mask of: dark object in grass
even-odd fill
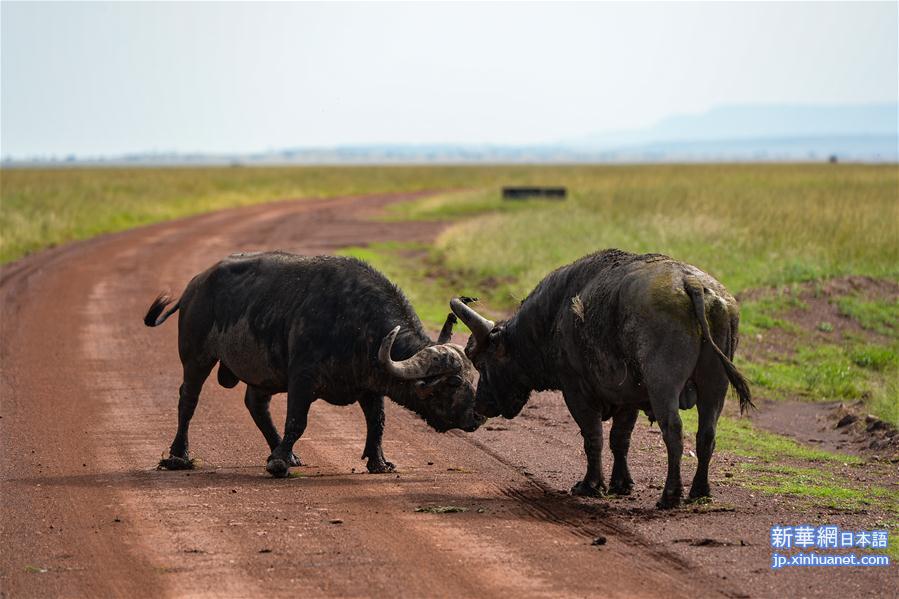
[[[507,186],[502,189],[503,198],[507,200],[520,200],[534,197],[561,200],[565,199],[567,195],[567,189],[564,187],[537,187],[515,186]]]
[[[858,417],[855,415],[850,413],[842,417],[837,423],[836,428],[841,428],[849,425],[857,421]]]
[[[591,545],[596,546],[601,546],[606,544],[607,542],[607,538],[601,535],[595,538],[594,538],[591,544]]]
[[[876,420],[869,422],[866,428],[866,432],[870,432],[878,430],[885,430],[889,428],[888,424],[882,420],[876,419]]]

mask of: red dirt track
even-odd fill
[[[276,480],[264,474],[267,447],[242,403],[243,386],[228,391],[207,380],[191,429],[191,453],[203,463],[193,472],[156,471],[154,466],[174,436],[180,370],[174,321],[152,330],[141,322],[150,301],[163,289],[178,293],[193,275],[231,252],[276,248],[310,255],[386,239],[430,241],[442,228],[441,223],[385,223],[369,219],[387,204],[413,194],[281,202],[218,212],[146,227],[45,251],[4,267],[0,278],[2,494],[0,542],[0,594],[11,597],[250,596],[428,596],[616,597],[753,596],[773,594],[782,582],[796,593],[827,594],[831,571],[816,579],[789,572],[772,582],[764,545],[771,518],[742,512],[749,495],[732,487],[726,499],[742,507],[737,512],[661,515],[650,508],[665,474],[660,440],[640,422],[632,449],[638,493],[630,500],[584,500],[560,493],[576,480],[584,466],[579,437],[560,400],[551,394],[538,395],[516,421],[494,420],[475,434],[433,432],[414,415],[388,401],[385,456],[397,465],[397,474],[369,475],[360,457],[366,433],[361,409],[316,403],[297,451],[306,466],[293,469],[299,477]],[[728,546],[709,549],[671,541],[691,532],[702,538],[731,529]],[[840,582],[844,593],[889,588],[891,575]],[[465,513],[416,513],[419,506],[467,507]],[[283,424],[284,395],[272,403],[276,423]],[[600,534],[609,540],[603,547],[590,544]],[[691,462],[684,465],[685,482],[692,480]]]

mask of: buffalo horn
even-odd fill
[[[382,340],[378,355],[380,361],[389,374],[400,379],[407,380],[419,379],[458,370],[456,363],[458,358],[454,359],[444,351],[439,348],[443,346],[428,347],[424,348],[408,359],[397,362],[391,359],[391,352],[394,341],[401,327],[397,326]]]
[[[472,332],[478,342],[484,341],[487,337],[494,327],[495,323],[483,317],[458,298],[453,298],[450,303],[451,311],[465,323]]]

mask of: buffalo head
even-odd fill
[[[487,419],[475,412],[475,369],[462,346],[449,343],[443,343],[423,348],[407,360],[395,361],[391,358],[391,349],[401,327],[397,326],[382,341],[379,352],[379,359],[386,372],[396,379],[410,383],[415,399],[408,406],[422,416],[430,426],[441,433],[457,427],[469,433],[475,430]]]
[[[467,325],[472,332],[464,351],[480,374],[476,393],[475,411],[488,417],[502,416],[506,418],[513,418],[520,412],[529,398],[530,388],[527,384],[527,374],[521,365],[515,358],[503,323],[497,324],[483,317],[460,299],[453,299],[450,304],[453,313]]]

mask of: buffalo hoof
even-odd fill
[[[630,495],[633,489],[634,483],[630,479],[625,481],[612,481],[609,488],[609,493],[612,494],[622,496]]]
[[[291,455],[289,459],[289,466],[294,467],[298,467],[303,465],[301,461],[298,456],[294,453],[291,453]]]
[[[288,475],[289,467],[288,462],[279,458],[268,459],[266,467],[267,472],[274,478],[283,478]]]
[[[193,460],[187,457],[182,457],[171,455],[167,458],[161,459],[156,469],[173,470],[189,470],[194,469],[195,465]]]
[[[673,509],[679,507],[681,500],[681,495],[673,495],[663,494],[663,496],[658,500],[656,504],[656,508],[662,510]]]
[[[711,494],[708,485],[698,488],[696,487],[692,487],[689,494],[689,498],[691,501],[702,500],[706,500],[711,498]]]
[[[394,464],[385,460],[376,461],[368,460],[367,467],[368,472],[373,474],[388,473],[394,472],[396,468]]]
[[[591,484],[582,480],[575,484],[570,491],[572,495],[588,497],[601,497],[606,493],[605,485],[601,483],[598,485]]]

